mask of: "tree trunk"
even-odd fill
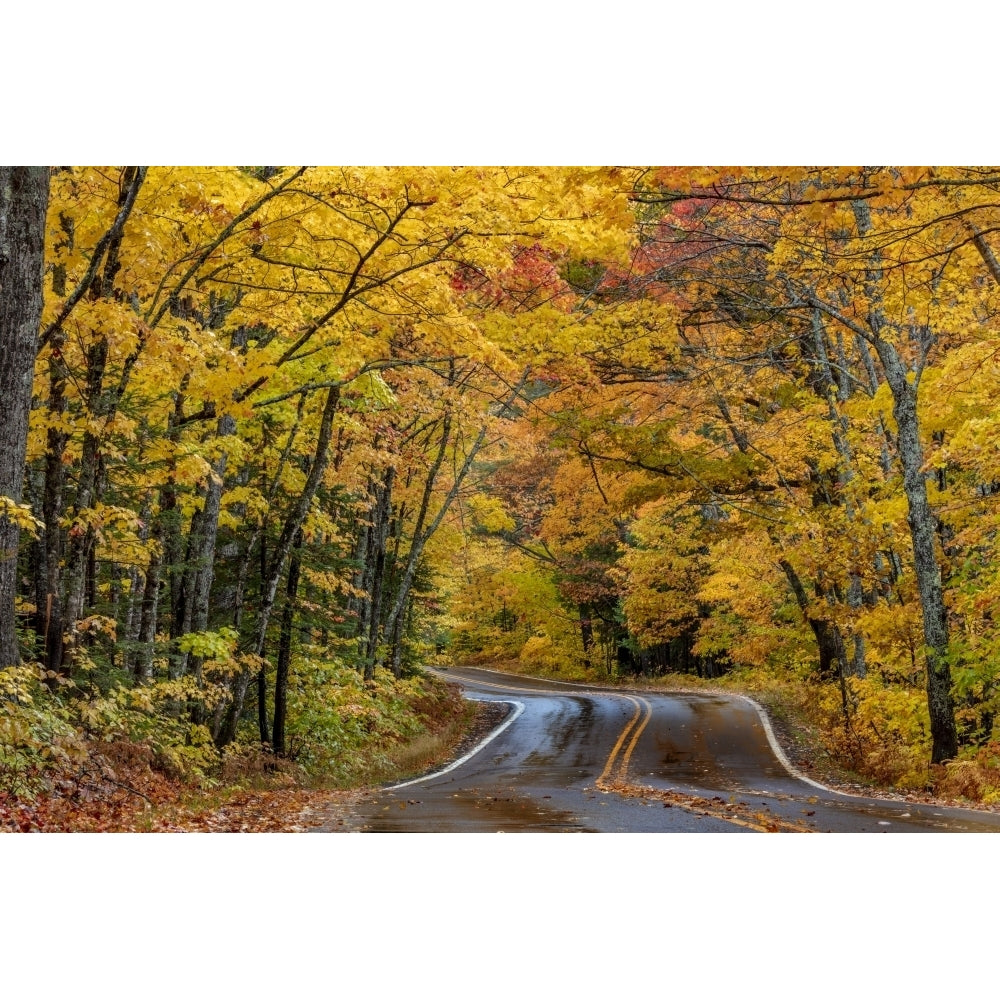
[[[893,397],[894,418],[897,424],[897,448],[903,471],[909,525],[922,612],[926,662],[926,684],[932,739],[932,764],[955,757],[958,747],[950,671],[947,657],[949,640],[940,569],[935,548],[937,521],[929,502],[924,474],[924,451],[921,443],[917,404],[921,368],[926,361],[926,345],[920,344],[919,356],[912,384],[909,378],[910,373],[893,344],[883,336],[889,326],[881,307],[881,297],[871,291],[881,274],[876,264],[866,275],[872,305],[868,322],[872,335],[869,341],[877,353]],[[865,202],[856,202],[854,208],[859,233],[864,236],[871,228],[870,208]]]
[[[205,500],[200,521],[199,548],[196,558],[196,566],[191,598],[191,630],[195,632],[204,631],[208,629],[211,591],[214,575],[219,521],[228,453],[223,451],[212,465],[206,488]],[[227,415],[218,420],[217,433],[220,438],[232,436],[236,431],[235,419]],[[190,666],[200,687],[202,683],[202,658],[192,657]],[[200,711],[196,711],[196,722],[203,722]]]
[[[391,668],[396,679],[402,676],[402,662],[404,627],[406,616],[400,615],[396,619],[393,629],[389,637],[389,642],[391,653]],[[413,603],[411,597],[407,605],[411,631],[412,635],[412,625]]]
[[[155,545],[146,571],[142,597],[140,624],[138,638],[138,648],[134,664],[136,680],[147,681],[152,678],[160,591],[161,587],[162,545],[160,541],[162,534],[162,526],[159,530],[154,530]]]
[[[145,574],[135,562],[129,569],[129,594],[127,610],[124,617],[125,653],[125,669],[138,677],[137,664],[139,660],[139,647],[142,624],[142,611],[145,588]],[[141,526],[139,532],[139,538],[141,542],[148,545],[151,535],[152,508],[150,494],[144,501],[140,509]]]
[[[0,400],[4,409],[0,426],[0,496],[18,505],[22,500],[29,415],[41,317],[46,215],[49,193],[49,169],[45,167],[0,167]],[[0,668],[19,664],[15,609],[19,528],[16,521],[0,514]]]
[[[926,687],[932,739],[932,763],[940,763],[956,756],[958,746],[948,653],[949,639],[940,568],[935,549],[937,519],[930,505],[923,468],[925,463],[917,409],[917,396],[922,368],[926,362],[929,343],[919,342],[915,370],[911,373],[886,334],[899,333],[889,322],[883,310],[882,299],[877,286],[882,274],[876,258],[866,273],[867,293],[871,305],[868,318],[869,334],[865,338],[874,349],[880,361],[893,397],[893,411],[897,426],[897,448],[903,472],[909,526],[922,613],[926,666]],[[865,201],[852,204],[859,234],[865,236],[872,228],[870,208]]]
[[[271,743],[271,736],[269,732],[267,706],[267,684],[266,669],[263,664],[259,670],[257,676],[258,725],[259,734],[261,743],[266,745]]]
[[[299,583],[303,538],[301,528],[296,536],[291,554],[286,589],[286,601],[283,609],[276,672],[274,700],[273,736],[272,743],[275,754],[282,756],[286,754],[285,735],[287,708],[287,689],[291,652],[291,643],[296,601]],[[262,741],[266,741],[262,734]]]
[[[832,441],[840,459],[837,469],[837,478],[840,495],[848,497],[843,504],[848,523],[853,523],[861,514],[845,491],[855,478],[854,456],[848,440],[848,422],[836,405],[848,400],[853,393],[850,384],[842,367],[835,372],[830,360],[826,344],[827,334],[818,308],[813,310],[812,326],[818,366],[820,370],[822,387],[821,395],[827,403]],[[856,628],[850,631],[854,652],[850,658],[844,656],[841,662],[841,677],[847,672],[863,679],[867,672],[864,637]],[[849,572],[848,595],[848,606],[857,613],[862,608],[864,593],[862,577],[856,569]],[[856,533],[852,531],[854,563],[859,561],[859,546]],[[836,638],[843,647],[843,637],[838,628]],[[843,343],[839,338],[840,355],[843,360]]]
[[[809,613],[810,601],[804,586],[794,568],[787,559],[779,559],[778,564],[784,572],[805,620],[812,630],[817,642],[819,657],[819,676],[825,679],[843,678],[849,670],[844,641],[839,629],[836,624],[814,617]]]
[[[958,746],[948,653],[949,639],[940,568],[935,548],[937,519],[929,502],[924,471],[924,451],[920,440],[916,385],[909,382],[905,365],[892,345],[879,338],[875,345],[893,395],[893,409],[898,431],[898,451],[903,470],[904,488],[907,500],[909,525],[922,613],[926,661],[926,685],[932,737],[932,763],[940,763],[957,755]]]
[[[382,616],[383,595],[385,579],[386,552],[392,508],[392,491],[395,475],[395,467],[389,466],[386,470],[382,486],[376,486],[376,501],[371,514],[372,522],[369,537],[369,548],[365,558],[368,571],[368,597],[365,606],[367,614],[363,627],[361,644],[364,657],[364,680],[371,680],[374,674]]]
[[[584,657],[584,666],[589,669],[591,666],[591,654],[594,643],[594,632],[591,607],[581,604],[578,607],[581,639]]]

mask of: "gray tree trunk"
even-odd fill
[[[0,167],[0,408],[0,495],[19,504],[22,498],[29,415],[43,301],[42,292],[46,221],[49,193],[49,167]],[[19,532],[17,524],[0,514],[0,668],[20,663],[17,641],[15,610]]]
[[[843,337],[838,338],[841,368],[836,371],[830,361],[826,345],[826,333],[819,309],[814,309],[812,323],[815,348],[824,383],[824,395],[828,408],[832,440],[840,460],[837,471],[838,483],[842,490],[852,482],[855,475],[853,454],[847,435],[849,427],[846,418],[839,412],[836,404],[848,400],[853,393],[844,365]],[[851,629],[851,635],[854,651],[850,658],[842,658],[841,681],[847,673],[863,678],[867,672],[864,635],[857,629]],[[862,577],[855,569],[849,573],[849,582],[847,598],[849,607],[856,613],[862,607],[864,594]],[[844,505],[848,522],[853,524],[860,515],[851,501],[847,500]],[[854,562],[858,562],[859,557],[857,537],[852,537]]]
[[[295,607],[299,585],[301,564],[301,551],[303,538],[301,528],[296,536],[291,555],[286,586],[286,598],[282,616],[275,682],[273,729],[273,750],[279,756],[284,756],[286,752],[286,740],[287,696]],[[267,743],[266,725],[261,727],[261,741]]]
[[[926,664],[926,687],[932,739],[932,763],[940,763],[957,755],[958,745],[948,652],[949,638],[940,567],[935,549],[937,518],[929,502],[924,471],[925,457],[920,435],[917,400],[922,369],[927,359],[930,341],[920,339],[912,384],[909,378],[910,372],[892,342],[885,335],[894,331],[883,312],[877,286],[881,273],[876,259],[866,275],[868,297],[872,304],[868,319],[869,334],[865,338],[874,349],[880,361],[893,397],[893,411],[897,426],[897,449],[903,472],[909,526],[922,613]],[[872,227],[869,205],[857,201],[853,206],[859,234],[865,235]]]
[[[207,630],[209,622],[210,600],[215,567],[218,530],[228,453],[223,451],[212,465],[206,486],[205,500],[199,521],[198,550],[194,555],[194,569],[190,600],[191,611],[190,626],[192,632],[202,632]],[[223,438],[235,435],[236,425],[234,418],[227,415],[220,418],[217,425],[217,436]],[[181,669],[182,674],[189,668],[195,675],[198,685],[202,684],[202,670],[203,662],[201,657],[190,657],[190,663],[184,662]],[[202,721],[199,714],[196,721]]]
[[[375,485],[375,502],[371,512],[371,520],[365,564],[368,574],[366,609],[366,620],[362,622],[360,650],[364,655],[364,680],[373,680],[381,628],[384,585],[385,581],[387,544],[392,513],[392,492],[395,476],[395,467],[389,466],[386,470],[383,483]]]
[[[926,685],[932,737],[932,763],[940,763],[954,757],[958,749],[950,669],[947,657],[949,640],[946,608],[944,604],[941,574],[935,547],[937,520],[929,501],[924,470],[925,459],[920,437],[917,409],[917,382],[911,384],[907,378],[907,370],[893,345],[879,338],[875,345],[893,395],[893,411],[898,430],[898,452],[903,471],[904,489],[907,500],[909,525],[922,612],[926,660]]]

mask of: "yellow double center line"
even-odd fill
[[[598,779],[598,784],[604,782],[611,776],[617,765],[618,779],[624,781],[630,759],[640,737],[650,720],[652,713],[651,704],[644,698],[625,695],[624,698],[634,706],[634,713],[619,737],[608,758],[604,769]]]

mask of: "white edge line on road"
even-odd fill
[[[797,779],[817,788],[834,794],[851,795],[852,793],[842,792],[821,783],[807,776],[792,764],[786,756],[775,735],[766,712],[761,705],[747,695],[735,694],[730,696],[739,698],[751,704],[759,716],[769,743],[773,752],[780,762],[791,775]]]
[[[460,758],[441,770],[412,780],[384,788],[381,791],[395,790],[437,778],[452,771],[472,758],[510,726],[520,715],[525,709],[524,703],[512,700],[505,700],[500,703],[513,705],[515,710],[496,728],[490,733],[475,747]],[[470,698],[467,700],[478,701],[494,701],[498,699],[482,699]]]

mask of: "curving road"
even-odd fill
[[[465,666],[440,675],[462,685],[467,697],[515,703],[503,729],[475,752],[447,770],[370,795],[347,821],[347,829],[377,832],[572,831],[627,832],[865,831],[869,832],[1000,831],[1000,814],[857,797],[830,791],[797,774],[779,759],[760,714],[753,703],[735,696],[629,692],[514,676]]]

